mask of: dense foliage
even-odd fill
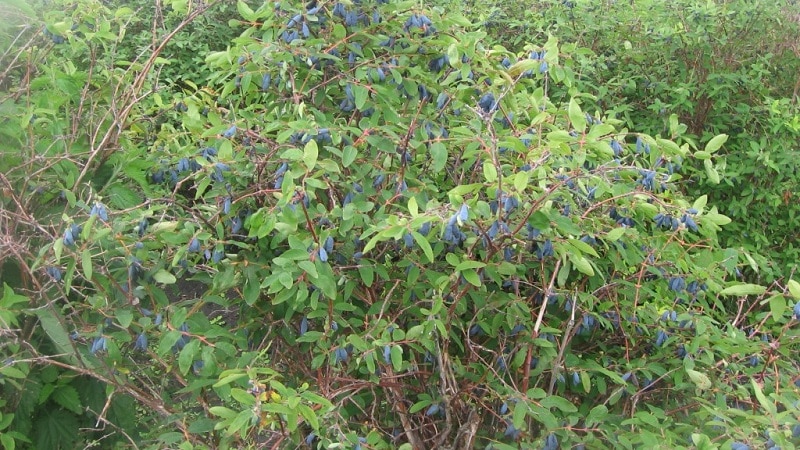
[[[800,284],[787,278],[763,286],[738,280],[750,254],[718,240],[723,229],[738,226],[714,204],[738,154],[729,147],[754,129],[696,125],[678,107],[646,115],[643,98],[606,78],[609,59],[642,58],[639,45],[609,46],[615,27],[586,22],[605,44],[593,46],[569,33],[564,13],[577,31],[582,6],[567,2],[536,11],[548,20],[506,49],[478,25],[447,9],[406,2],[313,3],[283,2],[194,5],[172,0],[159,10],[88,0],[61,0],[40,26],[1,30],[14,49],[5,55],[0,103],[1,247],[0,444],[6,448],[546,448],[756,448],[799,444],[798,328]],[[791,121],[780,100],[769,119]],[[8,6],[34,25],[34,9]],[[607,87],[601,92],[589,83],[595,74]]]
[[[563,42],[573,42],[592,52],[576,55],[576,87],[582,92],[594,95],[594,105],[614,111],[627,125],[652,134],[670,135],[681,142],[705,142],[721,132],[730,135],[724,149],[712,157],[717,174],[702,163],[692,165],[692,170],[702,172],[680,188],[691,196],[708,195],[710,203],[735,220],[720,233],[720,241],[726,246],[744,249],[754,260],[748,273],[763,281],[792,276],[799,256],[795,223],[798,217],[796,153],[800,136],[800,77],[800,9],[795,1],[763,2],[730,1],[706,2],[684,0],[667,2],[560,2],[530,10],[515,2],[494,4],[494,10],[484,18],[488,27],[503,42],[518,47],[528,39],[555,31]],[[668,122],[674,113],[687,128],[682,136],[671,135]],[[485,5],[474,5],[474,11],[486,11]]]

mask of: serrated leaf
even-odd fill
[[[33,429],[37,431],[33,435],[33,440],[36,448],[41,449],[59,449],[74,448],[74,444],[78,436],[79,425],[78,416],[69,411],[59,408],[41,408],[37,414],[33,424]]]
[[[766,287],[754,284],[737,284],[739,285],[730,286],[720,291],[719,295],[731,295],[735,296],[756,295],[760,295],[766,292]]]
[[[156,282],[164,284],[173,284],[177,281],[176,277],[166,270],[164,269],[159,269],[154,275],[153,273],[153,278]]]
[[[724,145],[728,138],[728,134],[720,134],[711,139],[705,146],[705,152],[712,153],[716,151]]]
[[[76,414],[82,414],[83,410],[82,405],[77,390],[73,387],[69,385],[65,385],[58,388],[51,394],[50,398],[56,403],[62,407]]]
[[[74,350],[68,333],[63,326],[64,318],[57,312],[50,308],[36,309],[35,311],[42,327],[55,345],[58,353],[74,356]]]
[[[140,196],[133,190],[121,184],[114,184],[109,186],[107,194],[111,205],[118,209],[129,209],[141,204],[142,200]]]

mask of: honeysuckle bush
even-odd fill
[[[798,385],[796,364],[800,285],[793,281],[762,286],[736,281],[743,254],[720,245],[716,234],[731,221],[703,197],[689,198],[682,193],[682,166],[725,148],[724,135],[701,147],[674,141],[685,132],[675,116],[664,135],[641,133],[574,86],[577,46],[560,44],[555,35],[527,45],[518,53],[487,43],[485,31],[451,11],[405,2],[239,4],[228,25],[241,32],[225,50],[206,55],[207,84],[194,90],[162,87],[148,64],[117,70],[113,51],[91,60],[91,49],[124,44],[124,13],[81,1],[39,38],[52,44],[21,49],[34,76],[19,78],[3,97],[3,158],[4,282],[0,319],[4,336],[0,438],[6,448],[67,448],[101,442],[121,448],[590,448],[705,448],[796,444]],[[83,13],[110,27],[103,35],[70,24]],[[116,121],[102,115],[104,107],[127,113]]]
[[[791,277],[796,269],[797,251],[794,226],[796,215],[796,157],[800,117],[798,98],[800,62],[800,6],[792,0],[763,4],[744,1],[645,1],[634,4],[622,2],[597,2],[579,0],[529,4],[517,2],[465,2],[474,17],[481,17],[493,38],[516,48],[554,32],[564,42],[574,43],[585,51],[576,53],[575,83],[580,91],[596,95],[593,104],[617,113],[627,126],[647,133],[669,135],[680,142],[705,142],[722,133],[730,135],[726,146],[712,158],[716,175],[700,161],[685,168],[693,182],[682,185],[684,192],[693,197],[708,194],[710,203],[735,220],[719,234],[722,244],[747,251],[754,261],[745,273],[749,279],[764,282]],[[687,129],[682,135],[673,135],[668,124],[673,113]]]

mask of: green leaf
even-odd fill
[[[430,244],[424,236],[417,232],[412,231],[411,234],[417,244],[423,251],[429,263],[434,261],[434,256],[433,251]]]
[[[33,435],[33,440],[37,449],[62,449],[73,448],[78,436],[79,430],[79,425],[78,416],[67,410],[59,408],[41,408],[38,413],[33,423],[33,427],[36,431]]]
[[[718,150],[726,142],[728,138],[728,134],[720,134],[711,139],[705,146],[705,152],[712,153]]]
[[[567,413],[571,413],[577,411],[577,407],[567,399],[554,395],[552,395],[545,398],[540,401],[541,406],[548,408],[556,407],[563,412]]]
[[[787,283],[787,287],[792,297],[797,300],[800,300],[800,283],[794,280],[789,280]]]
[[[521,193],[527,188],[530,178],[529,171],[521,171],[514,175],[514,179],[513,183],[516,191]]]
[[[443,142],[433,142],[430,146],[429,150],[432,162],[432,169],[435,174],[443,170],[446,165],[448,156],[447,148]]]
[[[458,68],[461,61],[459,54],[459,46],[455,43],[453,43],[448,46],[446,56],[447,54],[448,59],[453,66],[453,67]]]
[[[465,280],[474,286],[479,287],[481,286],[481,282],[479,277],[476,271],[472,269],[468,269],[461,272],[461,274]]]
[[[532,59],[526,58],[513,64],[508,70],[509,75],[515,78],[527,71],[532,70],[536,70],[541,65],[540,61]]]
[[[702,211],[705,206],[706,206],[707,202],[707,195],[702,195],[695,200],[692,206],[692,207],[698,211]]]
[[[581,255],[569,254],[569,258],[577,270],[584,274],[588,276],[594,276],[594,271],[592,266],[588,259]]]
[[[186,375],[191,367],[198,352],[200,344],[200,341],[196,339],[191,339],[181,350],[179,354],[178,360],[179,366],[179,370],[182,375]]]
[[[690,379],[698,390],[707,390],[712,387],[712,383],[708,376],[704,373],[687,368],[686,371]]]
[[[766,300],[769,304],[770,309],[772,316],[774,320],[779,321],[782,317],[785,312],[787,307],[787,303],[785,297],[779,294],[773,296]]]
[[[760,295],[766,292],[766,288],[762,286],[754,284],[739,284],[732,286],[730,286],[720,291],[719,295],[730,295],[737,296],[756,295]]]
[[[13,421],[15,414],[11,413],[0,413],[0,431],[1,431],[7,428]],[[1,401],[0,404],[2,404]]]
[[[608,413],[608,409],[605,405],[601,404],[592,408],[587,415],[585,421],[586,426],[589,427],[602,423],[606,417]]]
[[[751,378],[751,384],[757,399],[763,408],[772,415],[774,415],[777,413],[777,409],[776,405],[772,402],[768,401],[761,388],[756,378]]]
[[[313,430],[319,430],[319,419],[313,409],[303,404],[299,404],[296,409],[300,414],[308,423]]]
[[[206,417],[202,417],[190,423],[188,429],[189,433],[200,434],[208,433],[214,430],[214,426],[216,423],[216,421],[212,419]]]
[[[111,204],[118,209],[127,209],[135,207],[142,203],[141,197],[133,190],[121,184],[111,184],[107,191],[107,195]]]
[[[156,282],[169,285],[170,284],[175,284],[177,280],[176,277],[166,270],[164,269],[159,269],[154,275],[153,273],[153,278]]]
[[[229,408],[222,406],[213,406],[209,408],[209,412],[214,415],[226,419],[234,418],[237,414],[237,412]]]
[[[312,139],[304,146],[303,156],[303,160],[306,166],[309,171],[313,170],[316,164],[318,156],[318,148],[316,140]]]
[[[354,146],[350,145],[344,148],[342,158],[342,166],[346,168],[350,166],[355,160],[358,154],[358,150]]]
[[[29,300],[26,296],[18,294],[14,292],[13,288],[6,283],[3,283],[4,290],[2,299],[0,299],[0,306],[4,309],[12,309],[15,305],[20,304],[27,304]]]
[[[694,152],[694,157],[699,160],[709,160],[713,157],[712,156],[709,152],[703,151],[698,151]]]
[[[252,407],[255,403],[256,397],[245,390],[240,388],[232,388],[230,392],[232,398],[241,404],[246,407]]]
[[[402,368],[402,360],[403,350],[400,345],[392,345],[390,352],[390,356],[392,364],[394,371],[399,372]]]
[[[252,9],[244,1],[240,0],[237,3],[237,10],[244,20],[249,21],[254,21],[257,17]]]
[[[6,450],[16,450],[15,444],[16,446],[15,439],[9,434],[4,433],[0,435],[0,447]]]
[[[352,90],[355,100],[355,105],[358,110],[363,110],[367,99],[368,99],[369,93],[368,88],[362,85],[354,84],[352,86]]]
[[[469,269],[476,269],[485,267],[486,265],[485,263],[478,261],[469,260],[465,260],[458,263],[455,268],[455,271],[463,271]]]
[[[311,281],[328,299],[336,299],[337,290],[336,285],[336,280],[330,266],[325,263],[317,262],[317,269],[319,273],[319,277]]]
[[[69,334],[62,324],[65,321],[63,317],[52,308],[43,308],[35,310],[37,316],[43,329],[50,338],[54,344],[58,353],[73,356],[74,350]]]
[[[245,372],[240,372],[235,368],[234,370],[220,374],[220,379],[213,386],[214,388],[218,388],[232,383],[237,380],[249,377]]]
[[[52,393],[50,398],[56,403],[62,407],[74,413],[79,415],[83,413],[83,409],[77,390],[73,387],[69,385],[65,385],[58,388]]]
[[[116,311],[115,316],[119,324],[123,328],[128,328],[133,320],[133,314],[131,310],[127,309],[120,309]]]
[[[514,407],[512,419],[513,424],[515,428],[520,429],[524,429],[526,416],[527,416],[528,409],[526,403],[522,402],[518,402]]]
[[[366,266],[359,266],[358,271],[362,281],[366,287],[371,287],[374,281],[374,271],[372,267]]]
[[[704,160],[704,166],[707,174],[711,183],[716,184],[720,184],[720,177],[716,169],[715,169],[711,160]]]
[[[0,373],[5,377],[23,379],[27,377],[26,373],[18,369],[12,365],[5,365],[0,368]]]
[[[578,239],[571,238],[568,239],[569,243],[578,249],[582,253],[590,255],[596,258],[599,258],[599,256],[593,247],[585,242]]]
[[[498,173],[496,168],[492,161],[486,159],[483,163],[483,171],[484,177],[488,183],[492,183],[496,181],[498,176]]]
[[[87,280],[91,280],[93,275],[92,264],[92,259],[91,254],[88,248],[82,251],[81,255],[81,259],[82,267],[84,275]]]
[[[575,98],[571,98],[568,108],[568,115],[571,123],[574,129],[579,133],[585,132],[586,124],[586,118]]]

